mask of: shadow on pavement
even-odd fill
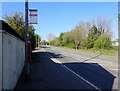
[[[87,83],[82,80],[74,74],[67,69],[62,66],[61,64],[57,63],[56,63],[50,59],[51,57],[47,54],[49,54],[54,58],[62,58],[64,61],[64,56],[63,58],[61,54],[55,54],[51,52],[38,52],[34,54],[38,56],[36,56],[39,61],[36,61],[35,64],[31,64],[30,70],[31,72],[30,79],[27,83],[25,80],[20,80],[15,89],[15,91],[19,89],[88,89],[86,90],[95,89]],[[117,78],[101,66],[99,64],[95,63],[81,63],[77,62],[73,63],[74,62],[70,63],[61,63],[76,73],[80,76],[82,77],[96,86],[103,90],[111,91],[112,90],[114,79]],[[32,61],[34,61],[33,59]]]

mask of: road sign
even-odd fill
[[[37,24],[38,23],[37,20],[38,22],[37,18],[38,14],[37,16],[37,10],[35,9],[29,9],[30,13],[29,15],[30,17],[30,24]]]

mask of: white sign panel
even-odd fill
[[[33,9],[29,10],[30,12],[29,17],[30,15],[30,24],[37,24],[37,20],[38,22],[37,18],[38,14],[37,16],[37,10],[34,10]]]

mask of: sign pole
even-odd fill
[[[26,73],[26,77],[28,80],[30,72],[29,71],[29,45],[28,41],[29,37],[28,28],[28,0],[25,0],[25,61]]]

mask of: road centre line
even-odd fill
[[[51,57],[51,60],[57,62],[55,63],[59,63],[64,67],[75,75],[79,78],[83,80],[83,81],[87,83],[91,86],[99,91],[103,91],[102,90],[90,82],[79,75],[69,68],[61,63],[61,62],[54,58],[48,53],[46,53],[50,56],[48,57]]]

